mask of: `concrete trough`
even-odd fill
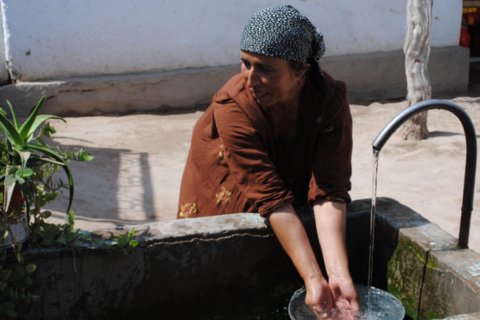
[[[119,251],[108,253],[98,249],[55,248],[41,251],[30,247],[25,254],[26,260],[37,264],[32,291],[42,296],[39,301],[25,308],[20,317],[24,319],[247,319],[288,319],[286,308],[292,293],[302,285],[302,281],[290,260],[281,247],[268,222],[257,214],[237,214],[186,220],[163,221],[136,226],[136,236],[141,243],[128,256]],[[408,317],[415,319],[438,319],[461,314],[469,314],[480,311],[480,254],[468,249],[455,249],[456,239],[417,213],[392,199],[379,198],[375,241],[374,286],[395,294],[405,305]],[[352,276],[356,283],[366,284],[368,263],[370,199],[353,201],[348,207],[347,224],[347,245]],[[298,213],[305,226],[317,257],[321,257],[311,207],[299,208]],[[109,240],[131,228],[120,230],[101,230],[93,232],[94,236]]]

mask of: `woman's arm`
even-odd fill
[[[270,215],[269,220],[276,235],[284,249],[292,260],[301,277],[304,280],[307,292],[306,301],[307,304],[320,312],[326,309],[332,308],[333,304],[330,288],[319,267],[303,225],[293,209],[291,202],[278,208]]]
[[[341,308],[359,308],[358,295],[354,286],[348,267],[348,260],[345,241],[346,237],[346,204],[321,200],[317,200],[314,204],[314,211],[317,231],[329,280],[330,288],[333,296],[334,306]]]
[[[359,308],[358,297],[348,269],[348,261],[345,243],[346,221],[346,204],[319,200],[315,202],[314,210],[317,229],[329,280],[328,284],[320,269],[312,249],[304,227],[290,203],[277,208],[270,216],[269,220],[276,235],[284,249],[292,260],[304,282],[307,290],[306,303],[319,312],[335,307],[342,309]]]

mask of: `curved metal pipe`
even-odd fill
[[[372,143],[374,149],[380,151],[391,136],[401,125],[414,115],[427,110],[436,109],[440,109],[449,111],[456,115],[462,124],[465,133],[466,145],[466,160],[463,198],[461,212],[461,219],[458,243],[458,247],[468,248],[469,235],[471,218],[475,188],[475,180],[477,156],[477,145],[475,128],[472,121],[466,112],[460,107],[452,103],[446,101],[433,99],[420,102],[407,108],[401,112],[387,124]]]

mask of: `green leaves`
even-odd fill
[[[9,233],[8,234],[8,230],[6,230],[2,229],[1,231],[0,229],[0,244],[4,244],[6,239],[7,238]]]
[[[134,227],[128,232],[122,236],[118,236],[116,239],[118,246],[122,249],[125,254],[129,254],[128,253],[126,249],[130,249],[135,247],[138,245],[139,241],[135,239],[134,241],[133,237],[135,233],[135,227]]]
[[[48,156],[52,157],[55,160],[60,163],[65,164],[65,162],[62,157],[57,154],[53,151],[46,147],[37,144],[31,143],[30,142],[26,144],[27,147],[33,150],[41,152]],[[74,193],[74,185],[72,173],[67,165],[62,166],[62,167],[67,175],[69,184],[69,201],[67,209],[67,214],[70,210],[73,199]]]
[[[67,122],[62,118],[57,116],[49,115],[40,115],[35,119],[34,123],[30,129],[28,133],[27,137],[31,137],[37,128],[43,123],[51,119],[56,119],[64,121],[62,122]],[[50,138],[52,137],[52,134],[56,133],[56,130],[47,123],[45,127],[46,128],[41,129],[44,135],[45,135]]]
[[[14,146],[19,146],[23,144],[23,141],[19,133],[17,132],[15,128],[5,116],[0,114],[0,126],[3,132],[10,143]]]
[[[70,210],[73,199],[74,189],[73,176],[67,164],[69,160],[82,161],[91,161],[94,157],[89,155],[83,148],[74,152],[66,151],[64,155],[60,149],[52,150],[47,142],[57,130],[47,121],[55,119],[66,121],[60,117],[52,115],[38,115],[45,99],[44,95],[24,124],[20,124],[12,105],[7,100],[13,119],[11,123],[6,117],[6,112],[0,108],[0,130],[3,134],[0,138],[0,189],[0,202],[3,206],[0,211],[0,243],[4,240],[10,232],[9,223],[25,211],[31,241],[38,246],[48,246],[52,245],[71,246],[86,248],[98,248],[111,253],[113,247],[109,242],[80,233],[80,229],[74,229],[74,213]],[[35,272],[38,267],[34,264],[26,264],[25,259],[21,252],[22,244],[18,243],[16,248],[12,246],[13,254],[7,258],[5,250],[0,250],[0,318],[17,316],[16,311],[20,301],[36,301],[39,297],[32,294],[24,288],[32,284],[31,274]],[[41,211],[44,205],[56,199],[63,189],[69,190],[69,200],[65,216],[65,223],[56,225],[44,221],[53,215],[51,211]],[[134,230],[125,235],[125,239],[121,238],[122,250],[132,248],[138,244],[138,240],[133,240]],[[54,174],[59,171],[62,166],[68,180],[65,184],[61,179],[54,179]]]
[[[35,264],[30,264],[25,267],[26,272],[30,274],[36,271],[37,267]]]
[[[42,217],[46,219],[50,217],[52,214],[52,212],[50,211],[45,211],[42,213]]]
[[[11,180],[7,181],[8,176],[5,180],[4,185],[4,200],[3,207],[5,212],[9,212],[8,211],[13,193],[14,192],[16,177],[17,177],[15,172],[14,178],[15,176],[15,179],[12,183]],[[7,166],[6,170],[8,170],[10,168]],[[9,175],[10,177],[10,172]],[[10,184],[5,184],[8,183]]]
[[[16,269],[18,274],[23,275],[21,276],[25,275],[25,267],[21,265],[16,265]]]
[[[111,247],[111,244],[104,242],[101,244],[101,248],[105,250],[107,250],[111,249],[112,245]]]
[[[90,156],[84,149],[85,148],[81,148],[80,150],[73,152],[67,150],[64,155],[67,160],[67,161],[71,159],[71,160],[80,161],[90,161],[94,159],[94,156]],[[60,150],[59,148],[57,149]],[[61,153],[60,151],[58,152]]]
[[[48,136],[46,137],[52,138],[52,134],[56,133],[56,129],[53,127],[48,123],[46,123],[44,128],[43,129],[43,135]]]
[[[30,130],[34,129],[33,130],[32,133],[36,128],[33,129],[33,125],[34,125],[35,121],[36,120],[40,109],[45,99],[44,95],[40,100],[35,108],[25,122],[21,127],[18,132],[24,142],[30,134]]]
[[[0,315],[2,315],[8,317],[14,318],[18,316],[14,309],[15,308],[15,304],[11,302],[6,302],[1,304],[0,305]]]
[[[18,308],[29,302],[38,300],[39,296],[31,294],[26,288],[34,283],[30,275],[36,271],[37,267],[35,264],[30,264],[26,265],[22,255],[19,253],[22,249],[21,243],[19,243],[17,249],[14,248],[14,255],[7,258],[5,250],[0,250],[0,318],[3,319],[7,317],[16,317]]]
[[[31,152],[27,151],[22,151],[15,148],[13,150],[19,155],[21,160],[21,166],[23,171],[26,168],[27,162],[31,154]]]
[[[17,180],[18,174],[17,176],[18,168],[13,167],[13,168],[10,167],[9,169],[7,166],[7,174],[8,174],[5,179],[4,183],[6,186],[14,184],[18,179]]]
[[[14,122],[15,126],[15,127],[18,131],[20,129],[20,125],[18,121],[17,117],[12,105],[11,104],[8,100],[6,101],[10,108]]]
[[[9,278],[12,272],[12,270],[2,270],[0,276],[1,280],[3,281],[7,281]]]
[[[45,183],[49,185],[48,189],[56,189],[65,188],[69,190],[69,200],[66,212],[69,213],[74,195],[74,186],[72,174],[66,163],[68,160],[85,161],[89,161],[93,159],[83,148],[74,152],[67,151],[65,155],[61,153],[60,148],[57,153],[51,149],[40,136],[45,136],[51,138],[52,134],[56,133],[56,129],[49,124],[46,120],[57,119],[66,122],[63,118],[52,115],[39,115],[40,109],[45,99],[44,95],[40,100],[35,108],[24,124],[20,126],[14,110],[11,104],[7,102],[11,110],[15,125],[12,124],[4,115],[0,114],[0,128],[6,136],[8,143],[0,143],[0,169],[4,165],[17,167],[21,169],[14,171],[6,170],[5,185],[13,185],[16,183],[22,185],[31,180]],[[59,184],[53,184],[51,177],[47,177],[47,181],[42,181],[43,177],[38,179],[35,176],[34,166],[43,163],[48,163],[53,165],[54,171],[45,176],[50,176],[59,169],[59,166],[63,167],[68,179],[68,185],[64,185],[63,181],[60,180]],[[42,200],[47,203],[55,199],[58,193],[51,193]],[[35,139],[36,143],[31,142],[34,133],[42,124],[46,124],[40,130],[40,134]],[[8,206],[8,201],[4,203]],[[44,156],[38,156],[39,153]]]
[[[74,226],[74,216],[75,218],[74,212],[75,211],[71,210],[68,212],[67,219],[67,224],[72,227]]]

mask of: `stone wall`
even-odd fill
[[[136,236],[141,242],[128,256],[119,251],[109,253],[95,249],[63,249],[57,248],[40,251],[31,247],[25,255],[25,260],[37,263],[38,269],[34,275],[35,292],[41,296],[39,301],[23,311],[22,319],[98,319],[105,318],[130,319],[287,319],[286,310],[289,298],[303,284],[297,272],[279,244],[268,222],[257,214],[244,213],[196,219],[166,221],[136,226]],[[391,199],[379,198],[377,216],[374,271],[374,286],[392,292],[404,302],[408,315],[415,319],[430,319],[480,311],[480,275],[478,271],[480,255],[468,249],[456,250],[454,238],[410,209]],[[370,199],[351,202],[348,208],[347,223],[347,246],[352,276],[356,283],[365,284],[367,280]],[[311,208],[302,208],[297,212],[304,224],[317,257],[321,257]],[[132,228],[127,226],[122,230],[101,230],[93,233],[107,241]]]

